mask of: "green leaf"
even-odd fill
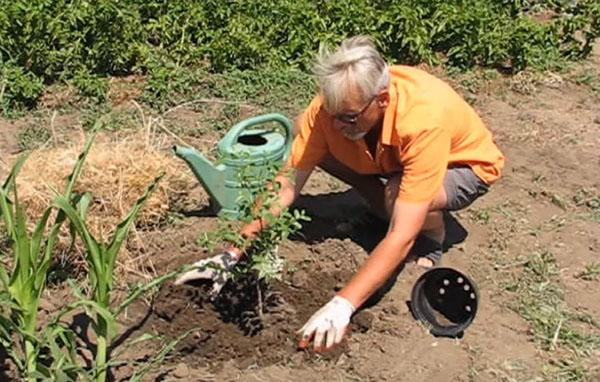
[[[115,311],[115,317],[118,317],[123,311],[128,306],[134,301],[141,295],[147,291],[161,284],[167,280],[175,277],[181,273],[180,271],[174,271],[154,279],[148,283],[144,285],[139,285],[134,288],[123,301]]]
[[[155,367],[163,362],[165,358],[175,347],[179,342],[185,338],[191,333],[199,329],[200,328],[194,328],[187,331],[178,337],[174,339],[161,349],[162,350],[149,360],[144,363],[144,367],[138,370],[130,377],[129,382],[135,382],[142,381],[144,376]]]
[[[81,153],[79,155],[72,171],[68,178],[68,182],[64,194],[68,198],[72,194],[75,183],[80,173],[86,158],[92,145],[95,138],[95,132],[88,137]],[[101,123],[98,119],[94,125],[94,131],[96,131]]]
[[[80,216],[79,212],[72,206],[67,198],[63,196],[57,196],[54,200],[54,205],[64,212],[75,229],[82,239],[87,250],[86,257],[93,273],[93,274],[104,278],[104,272],[103,260],[101,257],[101,250],[97,241],[89,231],[85,222]]]
[[[24,163],[27,158],[27,155],[22,155],[17,159],[10,172],[2,187],[2,189],[6,191],[7,192],[12,189],[13,189],[15,182],[17,174],[19,173]]]
[[[6,189],[0,189],[0,212],[2,215],[5,223],[5,227],[7,232],[12,238],[13,234],[14,218],[14,214],[13,210],[12,205],[8,197]]]
[[[30,248],[31,254],[35,256],[38,254],[43,236],[52,208],[47,208],[38,222],[31,238]]]
[[[3,264],[0,263],[0,281],[2,284],[3,289],[8,291],[9,285],[10,282],[9,277],[5,269]]]
[[[136,202],[126,217],[119,223],[115,232],[108,246],[107,253],[107,259],[108,263],[107,268],[111,274],[115,264],[117,255],[121,245],[127,235],[129,229],[146,200],[147,200],[157,187],[164,174],[164,173],[154,179],[152,183],[147,187],[144,193]]]

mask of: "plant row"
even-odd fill
[[[583,58],[590,53],[593,41],[600,33],[600,4],[595,0],[411,0],[401,1],[379,0],[228,0],[198,0],[186,2],[125,0],[46,0],[42,1],[0,0],[0,107],[7,110],[16,106],[33,106],[47,84],[57,81],[68,81],[91,94],[104,91],[102,77],[132,73],[142,73],[167,61],[177,66],[205,63],[214,71],[255,69],[262,66],[291,67],[307,70],[319,45],[336,43],[345,37],[358,34],[371,35],[387,58],[400,63],[444,63],[461,68],[482,65],[517,71],[527,67],[547,68],[559,65],[562,60]]]
[[[114,231],[112,237],[107,241],[93,235],[88,228],[86,217],[92,198],[90,193],[74,193],[74,186],[93,141],[93,136],[87,142],[73,169],[63,193],[56,191],[55,199],[30,231],[25,206],[19,201],[16,178],[26,157],[19,158],[5,182],[0,188],[0,226],[6,236],[6,248],[0,250],[0,347],[14,363],[20,380],[34,381],[39,380],[66,381],[83,380],[106,381],[111,368],[123,362],[118,360],[119,351],[129,345],[152,338],[149,334],[133,340],[122,336],[117,327],[117,319],[133,301],[145,292],[174,276],[176,272],[159,277],[146,284],[133,287],[125,298],[117,303],[113,296],[114,270],[118,252],[143,204],[157,186],[161,175],[153,181]],[[44,295],[59,234],[63,228],[69,228],[73,241],[77,238],[83,242],[88,272],[87,279],[78,283],[68,280],[75,301],[60,308],[43,322],[39,319],[40,303]],[[68,318],[77,313],[83,313],[93,333],[92,340],[86,336],[90,333],[78,333],[70,326]],[[175,345],[176,339],[150,360],[133,375],[131,380],[138,380]],[[94,359],[87,359],[80,354],[85,349],[91,351]]]

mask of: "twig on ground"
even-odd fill
[[[561,318],[554,334],[551,344],[552,349],[554,349],[556,346],[558,339],[561,327],[563,323],[563,319]]]
[[[51,137],[53,141],[54,145],[57,145],[57,138],[55,128],[55,119],[57,115],[58,114],[56,110],[54,110],[50,121],[51,134],[52,136]]]

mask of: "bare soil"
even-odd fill
[[[423,271],[409,261],[377,296],[352,319],[350,336],[332,353],[320,354],[296,349],[298,328],[345,284],[385,233],[386,225],[371,217],[359,197],[340,182],[320,172],[314,174],[296,207],[305,209],[312,219],[299,235],[284,244],[278,252],[289,262],[282,278],[261,294],[263,309],[259,312],[256,280],[249,278],[228,284],[222,296],[211,302],[203,285],[177,287],[167,282],[151,300],[134,305],[121,325],[132,329],[132,336],[148,331],[171,339],[187,334],[148,380],[167,381],[305,381],[309,380],[374,381],[483,381],[546,380],[545,367],[567,351],[560,346],[554,351],[542,351],[533,339],[530,324],[512,308],[517,297],[505,285],[518,276],[523,259],[535,252],[550,251],[555,256],[566,303],[571,310],[600,320],[600,279],[586,280],[578,276],[589,265],[600,262],[600,228],[598,210],[577,202],[578,195],[600,196],[600,94],[586,85],[549,73],[549,81],[541,80],[523,94],[523,89],[503,78],[476,90],[474,105],[493,132],[508,161],[503,177],[485,197],[449,219],[451,245],[442,262],[469,275],[478,287],[480,300],[476,319],[460,339],[436,338],[412,317],[409,307],[411,288]],[[214,228],[217,219],[206,212],[206,193],[198,186],[195,197],[184,202],[186,217],[157,231],[139,233],[144,243],[145,255],[161,274],[206,256],[195,243],[198,234]],[[21,121],[0,121],[0,152],[3,160],[18,150],[15,141]],[[153,342],[131,349],[127,355],[142,361],[161,348],[165,342]],[[600,380],[597,363],[598,351],[580,359],[589,381]],[[592,70],[600,77],[600,58],[597,54],[579,70]],[[215,144],[217,138],[213,135],[192,142],[207,149]],[[132,369],[123,366],[114,370],[116,379],[126,380]],[[418,256],[419,246],[412,251]]]

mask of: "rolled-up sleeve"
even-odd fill
[[[296,169],[309,171],[319,164],[328,152],[328,148],[323,129],[327,122],[328,117],[322,109],[320,97],[316,97],[300,117],[297,122],[297,134],[294,139],[292,146],[291,153],[288,162],[288,166]]]

